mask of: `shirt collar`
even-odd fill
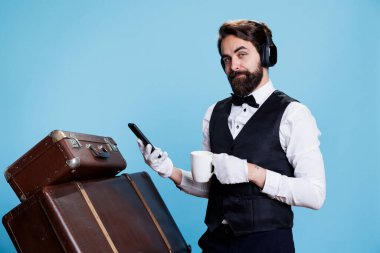
[[[275,90],[275,89],[270,79],[269,78],[268,82],[259,88],[254,90],[250,95],[254,95],[253,96],[258,104],[261,106],[267,99]]]

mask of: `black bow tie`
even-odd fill
[[[244,102],[245,103],[253,107],[258,108],[259,106],[260,105],[256,103],[255,98],[251,95],[245,97],[241,97],[232,93],[231,92],[232,98],[232,103],[237,106],[241,106]]]

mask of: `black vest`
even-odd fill
[[[244,127],[234,140],[228,126],[228,118],[230,114],[232,104],[231,97],[218,102],[215,107],[211,116],[209,128],[210,140],[210,145],[212,153],[226,153],[241,158],[265,168],[287,176],[294,177],[294,169],[288,161],[286,155],[281,146],[279,138],[279,131],[281,119],[284,112],[289,103],[296,100],[279,91],[274,91],[253,116],[248,121]],[[205,223],[211,231],[220,225],[223,219],[227,220],[235,235],[240,235],[260,231],[267,231],[282,228],[291,228],[293,225],[293,213],[290,206],[286,204],[270,198],[265,194],[261,192],[259,188],[252,183],[228,184],[221,184],[217,179],[215,175],[212,175]]]

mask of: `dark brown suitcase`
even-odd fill
[[[145,172],[139,172],[141,173],[126,174],[122,174],[128,178],[137,195],[141,198],[142,202],[146,202],[146,209],[151,211],[163,233],[166,237],[168,241],[167,243],[172,250],[172,252],[191,252],[191,246],[186,244],[185,240],[180,231],[169,211],[166,205],[161,197],[149,175]]]
[[[64,131],[55,130],[37,144],[9,167],[4,174],[6,179],[22,202],[37,192],[44,186],[62,183],[77,180],[85,180],[106,177],[111,177],[123,170],[126,166],[126,162],[119,151],[115,142],[112,138]]]
[[[51,252],[76,253],[95,253],[164,252],[190,252],[190,247],[186,243],[162,199],[146,173],[137,173],[129,175],[125,174],[110,179],[82,182],[73,182],[65,184],[45,187],[39,192],[4,216],[3,223],[18,252],[29,253]]]

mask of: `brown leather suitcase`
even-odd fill
[[[191,248],[186,243],[162,199],[146,173],[137,173],[132,175],[125,174],[113,178],[93,181],[79,182],[73,182],[61,185],[47,186],[40,192],[21,204],[3,217],[3,223],[18,252],[29,253],[51,252],[76,253],[97,253],[176,252],[190,252]]]
[[[172,250],[172,252],[191,252],[191,246],[186,244],[185,240],[180,231],[163,200],[160,195],[153,183],[149,175],[145,172],[139,172],[141,173],[124,174],[129,180],[136,193],[141,199],[142,202],[146,202],[146,209],[151,211],[163,233],[166,237],[168,242],[167,242],[169,246]]]
[[[106,177],[111,177],[123,170],[126,166],[126,162],[119,151],[115,142],[112,138],[64,131],[57,130],[53,131],[9,167],[4,174],[6,179],[22,202],[37,192],[44,186],[62,183],[77,180],[85,180]]]

